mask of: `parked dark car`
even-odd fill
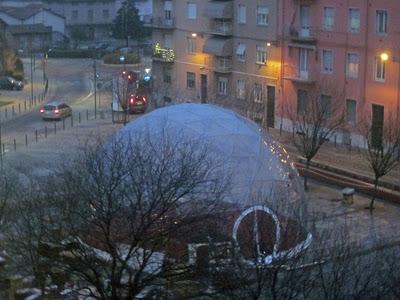
[[[14,78],[10,76],[1,76],[0,79],[0,89],[15,90],[22,90],[24,86],[22,81],[17,80]]]
[[[128,107],[128,111],[130,114],[137,113],[143,113],[146,111],[147,107],[147,100],[146,96],[142,95],[138,95],[132,94],[129,96]]]

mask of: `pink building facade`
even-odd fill
[[[282,127],[289,127],[283,108],[288,106],[299,111],[310,90],[319,89],[322,97],[333,103],[340,103],[346,110],[346,128],[337,134],[337,141],[362,146],[363,142],[359,134],[360,121],[372,119],[373,134],[379,135],[385,122],[392,118],[399,118],[400,80],[400,17],[400,2],[391,0],[283,0],[279,9],[281,16],[280,28],[281,36],[281,96],[280,103]]]

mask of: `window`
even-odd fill
[[[348,53],[347,56],[347,68],[346,66],[347,72],[347,76],[350,78],[357,78],[358,76],[359,62],[359,58],[357,53]]]
[[[334,29],[335,19],[335,9],[332,7],[324,7],[324,13],[323,24],[323,28],[326,30],[332,31]]]
[[[349,11],[349,31],[355,33],[359,32],[360,28],[360,10],[355,8],[350,8]]]
[[[197,17],[197,4],[192,2],[188,2],[187,5],[187,15],[188,19],[196,19]]]
[[[239,61],[245,61],[246,45],[242,43],[240,43],[237,48],[236,51],[237,56]]]
[[[164,48],[169,49],[173,48],[172,37],[172,35],[170,34],[165,34],[164,37]]]
[[[245,80],[241,79],[239,79],[238,81],[237,79],[236,94],[238,99],[245,99]]]
[[[238,20],[237,20],[239,24],[245,24],[246,22],[246,5],[242,4],[239,4],[238,9]]]
[[[381,10],[377,10],[376,13],[376,32],[380,34],[388,33],[387,32],[387,11]]]
[[[261,103],[262,103],[262,85],[256,83],[254,87],[254,102]]]
[[[172,24],[172,1],[168,1],[170,0],[164,2],[164,19],[168,22],[166,23]]]
[[[78,11],[77,10],[73,10],[72,13],[72,18],[73,20],[77,20],[78,18]]]
[[[172,79],[172,74],[171,76],[172,71],[170,66],[167,67],[166,65],[164,68],[163,66],[163,82],[166,83],[171,83]]]
[[[346,102],[346,120],[348,124],[355,125],[356,123],[356,101],[351,99],[347,99]]]
[[[105,9],[102,11],[102,15],[103,19],[108,19],[109,17],[109,10],[107,9]]]
[[[264,6],[257,6],[257,25],[268,25],[269,13],[268,7]]]
[[[93,22],[93,10],[88,10],[87,14],[88,16],[88,20],[89,22]]]
[[[386,61],[385,63],[385,61],[380,58],[382,57],[376,57],[375,72],[375,80],[380,81],[385,81]]]
[[[266,47],[262,46],[256,46],[256,63],[261,64],[265,64],[267,60],[267,52]]]
[[[195,38],[189,37],[187,37],[187,52],[190,53],[195,53],[196,49],[195,48]]]
[[[225,77],[219,77],[218,80],[218,95],[226,95],[227,93],[227,89],[228,79]]]
[[[301,90],[300,88],[297,92],[297,114],[304,113],[307,111],[308,101],[308,94],[306,90]]]
[[[322,53],[322,72],[327,73],[332,73],[333,69],[333,51],[331,50],[323,50]]]
[[[187,72],[187,88],[189,88],[194,89],[195,87],[195,73],[191,72]]]
[[[324,117],[330,117],[331,115],[331,96],[326,95],[322,94],[320,98],[320,104],[321,112]]]

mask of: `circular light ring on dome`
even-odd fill
[[[266,265],[271,264],[274,260],[282,257],[286,257],[290,258],[295,256],[307,248],[310,244],[312,240],[312,234],[308,233],[306,239],[295,246],[287,250],[280,251],[278,250],[280,245],[281,237],[281,225],[278,217],[272,210],[267,207],[263,205],[255,205],[244,210],[235,221],[232,232],[232,237],[236,247],[240,250],[238,238],[238,230],[240,225],[245,217],[251,213],[258,211],[264,212],[271,216],[272,219],[275,224],[276,231],[275,236],[275,242],[273,246],[272,254],[268,255],[263,255],[259,250],[259,241],[256,235],[256,239],[258,256],[256,261],[244,258],[244,262],[248,264],[253,266],[261,264],[262,265]],[[254,225],[258,227],[258,223]],[[258,230],[256,232],[258,235]]]

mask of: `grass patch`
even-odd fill
[[[11,101],[0,101],[0,107],[3,106],[4,106],[14,103]]]

